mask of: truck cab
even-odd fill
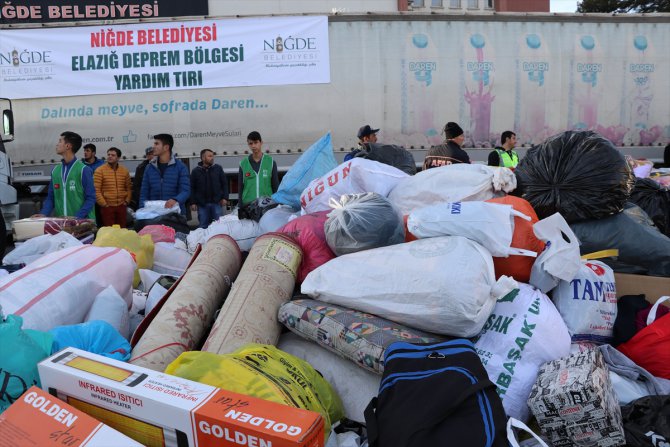
[[[12,104],[10,100],[6,98],[0,98],[0,111],[1,115],[0,134],[0,229],[4,228],[5,232],[0,235],[0,261],[4,255],[8,235],[11,234],[12,226],[12,222],[18,218],[19,210],[19,205],[17,199],[17,190],[11,185],[12,171],[11,163],[5,148],[5,144],[14,140],[14,126]]]

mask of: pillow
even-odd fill
[[[365,369],[381,374],[384,368],[383,364],[384,352],[389,345],[397,341],[412,343],[433,343],[443,341],[447,338],[404,326],[373,315],[310,299],[297,299],[284,304],[279,311],[279,322],[285,325],[288,329],[302,337],[313,341],[343,357],[348,359]]]

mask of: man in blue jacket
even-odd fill
[[[170,208],[179,203],[182,215],[186,215],[186,203],[190,195],[190,179],[187,167],[172,155],[172,150],[174,143],[173,137],[168,134],[156,134],[154,138],[153,148],[154,158],[146,167],[143,177],[140,194],[140,209],[149,200],[166,200],[165,208]]]
[[[221,166],[214,163],[214,152],[210,149],[203,149],[200,153],[201,162],[193,170],[191,174],[192,202],[191,209],[198,212],[198,219],[200,228],[207,228],[211,222],[218,219],[222,214],[222,208],[226,205],[229,196],[228,187],[228,182]]]

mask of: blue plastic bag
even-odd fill
[[[56,327],[49,332],[54,336],[53,351],[54,353],[68,347],[72,347],[121,361],[127,361],[130,359],[131,347],[127,340],[123,338],[115,328],[107,322],[99,320],[95,320],[80,324]]]
[[[51,354],[50,349],[51,343],[49,334],[33,331],[29,334],[21,328],[23,321],[20,316],[10,315],[4,320],[0,310],[0,414],[7,408],[29,388],[34,385],[40,386],[37,364]]]
[[[272,195],[273,200],[278,203],[289,205],[296,209],[301,209],[300,198],[301,194],[311,181],[322,176],[336,167],[338,164],[334,156],[330,132],[328,132],[305,151],[292,166],[282,180],[276,193]]]

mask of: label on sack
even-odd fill
[[[297,275],[297,271],[300,265],[302,258],[300,251],[293,245],[285,241],[278,239],[272,239],[263,254],[262,259],[271,261],[276,263],[290,271],[294,277]]]
[[[313,200],[324,192],[326,188],[326,184],[330,187],[336,186],[340,180],[346,179],[350,174],[352,162],[341,165],[341,169],[334,172],[329,173],[327,177],[319,179],[314,185],[308,185],[307,189],[302,194],[300,200],[303,209],[307,207],[307,203]]]
[[[617,305],[616,288],[613,270],[604,263],[597,261],[583,261],[580,269],[575,278],[569,282],[561,281],[553,293],[553,301],[567,325],[573,342],[585,342],[608,343],[613,335],[613,328],[617,313]]]

